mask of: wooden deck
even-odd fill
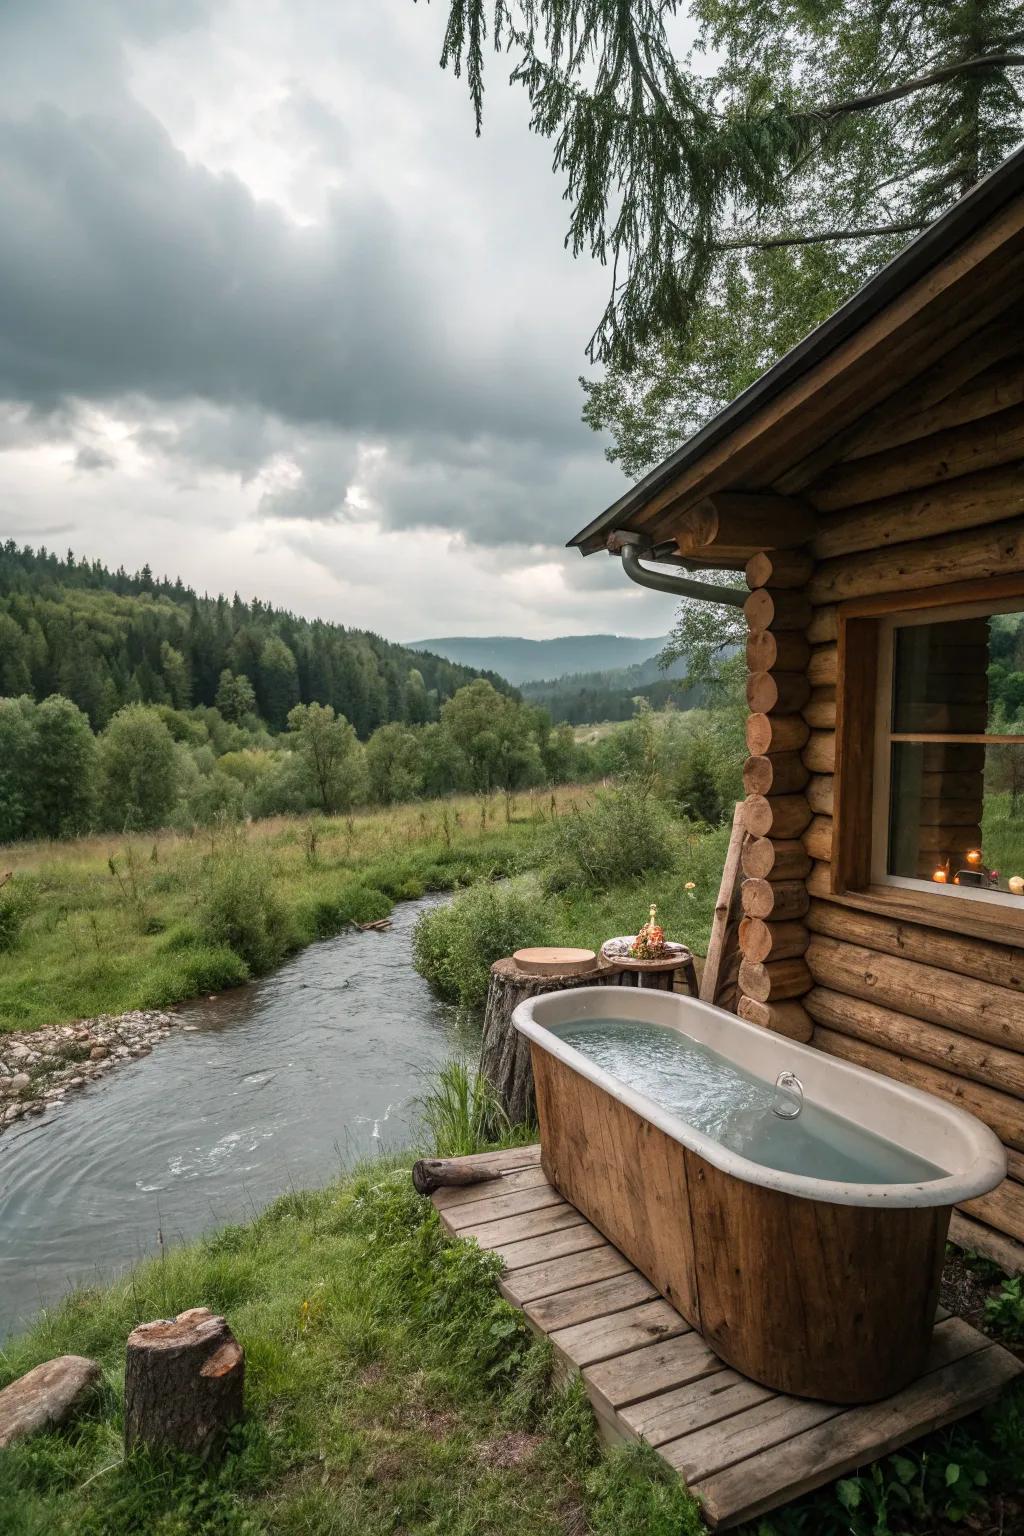
[[[492,1154],[495,1181],[438,1191],[432,1197],[447,1231],[500,1255],[506,1266],[499,1288],[537,1330],[550,1338],[563,1374],[579,1370],[605,1437],[615,1442],[640,1437],[654,1446],[700,1500],[709,1526],[724,1529],[770,1510],[984,1406],[1024,1369],[1017,1358],[956,1317],[939,1316],[928,1370],[915,1384],[883,1402],[861,1407],[843,1407],[776,1394],[728,1368],[620,1252],[547,1182],[536,1146]]]

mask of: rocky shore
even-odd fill
[[[22,1033],[0,1034],[0,1134],[27,1116],[39,1116],[122,1063],[148,1055],[154,1044],[167,1036],[176,1021],[171,1013],[140,1010]]]

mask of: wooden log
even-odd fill
[[[746,566],[745,575],[748,587],[752,590],[765,587],[780,589],[801,588],[806,584],[813,570],[813,557],[804,549],[763,550],[751,557]]]
[[[833,827],[833,818],[820,815],[814,817],[803,835],[803,846],[808,855],[815,860],[822,860],[826,865],[830,863],[832,855]]]
[[[809,698],[801,712],[804,719],[812,728],[822,730],[835,730],[837,721],[837,694],[834,686],[812,688]]]
[[[744,605],[744,610],[751,633],[768,629],[791,630],[806,630],[812,615],[811,605],[804,591],[782,590],[764,587],[751,592]]]
[[[744,1020],[803,1043],[808,1043],[812,1038],[814,1023],[801,1002],[793,998],[782,1002],[764,1003],[749,997],[744,997],[739,1001],[738,1014]]]
[[[1008,1049],[1024,1051],[1024,1016],[1018,992],[960,974],[955,976],[941,967],[900,958],[816,934],[808,948],[807,959],[816,984],[939,1024]]]
[[[757,917],[744,917],[739,926],[739,939],[740,949],[745,959],[757,962],[777,961],[802,956],[807,949],[810,935],[801,921],[767,922]]]
[[[124,1395],[124,1431],[126,1454],[141,1445],[155,1450],[170,1449],[209,1459],[221,1448],[227,1432],[243,1414],[244,1354],[224,1318],[202,1307],[188,1310],[173,1319],[139,1324],[129,1335],[126,1348]]]
[[[1024,1100],[1024,1055],[976,1040],[958,1031],[917,1019],[909,1014],[826,988],[816,987],[806,995],[805,1006],[816,1022],[839,1032],[992,1087]]]
[[[983,1195],[964,1202],[960,1208],[971,1218],[980,1220],[1019,1241],[1024,1240],[1024,1186],[1008,1178],[995,1189]]]
[[[809,781],[806,788],[806,795],[810,809],[817,815],[826,815],[832,818],[834,811],[834,775],[825,774],[813,776]]]
[[[792,880],[803,881],[812,869],[811,859],[798,839],[781,840],[762,837],[748,840],[744,846],[741,859],[743,873],[751,879],[762,879],[777,882]]]
[[[838,608],[834,605],[819,605],[813,609],[812,616],[806,631],[808,642],[813,645],[838,641]]]
[[[982,374],[965,387],[952,392],[936,404],[894,415],[889,421],[879,423],[852,444],[844,456],[844,463],[864,458],[969,422],[974,421],[1024,403],[1024,368],[1019,357],[1012,357]]]
[[[842,907],[826,900],[815,899],[809,905],[808,925],[815,933],[909,960],[942,968],[956,976],[964,975],[1024,993],[1024,952],[1014,945],[991,942],[939,931],[919,923]],[[827,871],[820,873],[816,867],[810,883],[816,888]]]
[[[603,967],[596,972],[534,975],[520,971],[512,958],[504,958],[492,964],[483,1025],[479,1072],[491,1085],[501,1108],[513,1125],[532,1124],[535,1119],[534,1093],[528,1041],[512,1026],[512,1014],[520,1002],[539,995],[598,984],[603,985],[621,983],[624,973],[615,967]]]
[[[747,667],[750,672],[774,671],[806,671],[811,653],[807,639],[801,631],[763,630],[749,636],[746,646]]]
[[[805,721],[798,716],[772,715],[756,712],[748,717],[746,725],[746,739],[749,752],[753,755],[766,755],[801,749],[809,739],[810,729]]]
[[[1024,1245],[990,1228],[986,1225],[954,1211],[950,1221],[949,1240],[962,1249],[979,1254],[995,1263],[1008,1275],[1024,1274]]]
[[[803,917],[808,910],[809,900],[805,883],[799,879],[776,881],[765,878],[746,878],[741,886],[741,900],[743,912],[747,916],[777,921],[786,921]]]
[[[996,415],[832,468],[812,489],[813,501],[822,512],[870,502],[1017,461],[1024,456],[1024,406],[1017,406]]]
[[[514,1174],[535,1166],[535,1159],[496,1169],[493,1154],[484,1154],[479,1157],[471,1157],[419,1159],[413,1163],[412,1182],[417,1193],[427,1196],[442,1188],[467,1186]]]
[[[878,1072],[935,1095],[964,1109],[986,1123],[1006,1145],[1024,1150],[1024,1107],[1019,1100],[965,1078],[819,1025],[814,1030],[813,1044],[828,1053]],[[812,991],[804,1002],[815,997]]]
[[[826,644],[813,647],[807,669],[808,678],[812,687],[835,686],[838,679],[838,648],[836,644]]]
[[[762,1002],[775,1002],[799,996],[807,992],[812,984],[811,974],[804,958],[796,957],[763,963],[744,959],[740,964],[739,984],[742,994]]]
[[[746,698],[750,710],[755,713],[767,713],[791,714],[800,710],[810,696],[810,684],[805,672],[756,672],[748,675],[746,686]]]
[[[807,826],[811,818],[811,813],[805,797],[800,794],[770,796],[756,795],[748,796],[744,806],[744,825],[749,834],[756,837],[771,835],[775,838],[786,840],[797,837]]]
[[[968,581],[989,580],[1024,570],[1024,520],[1019,518],[990,528],[983,528],[823,561],[817,568],[806,591],[815,602],[830,603],[855,597],[876,596]],[[1018,485],[1023,480],[1018,469]],[[748,602],[762,594],[754,593]]]
[[[803,749],[803,761],[812,773],[831,773],[835,771],[836,737],[835,731],[812,731]]]
[[[746,761],[743,772],[744,789],[748,795],[785,794],[801,790],[807,782],[809,774],[798,751],[749,757]]]
[[[730,550],[747,547],[757,550],[784,549],[805,543],[812,536],[814,525],[814,511],[804,503],[772,494],[735,492],[717,492],[705,497],[685,512],[676,524],[676,538],[680,553],[687,556],[724,547]]]

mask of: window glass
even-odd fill
[[[894,630],[888,751],[889,789],[886,865],[888,875],[952,887],[966,894],[987,891],[1024,899],[1024,612],[962,617],[946,615],[929,623],[897,625]]]

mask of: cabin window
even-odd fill
[[[872,884],[926,889],[952,898],[1024,906],[1024,601],[1018,598],[1012,606],[932,609],[884,618],[879,625]]]

